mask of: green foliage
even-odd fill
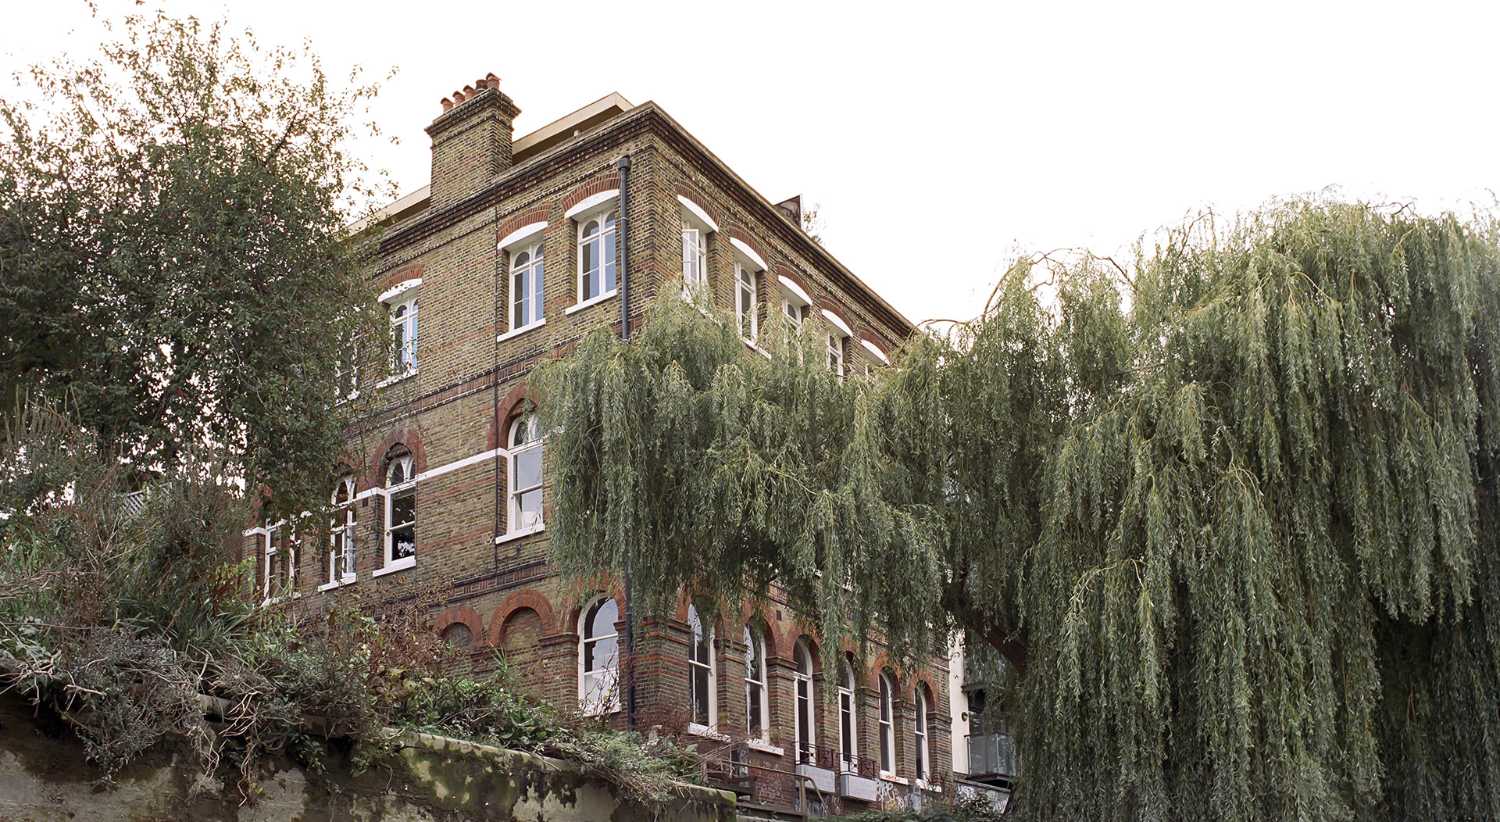
[[[977,320],[911,340],[887,374],[841,384],[794,356],[748,357],[729,326],[665,299],[629,346],[599,334],[538,375],[555,483],[552,551],[572,574],[631,571],[632,595],[648,611],[671,603],[680,588],[732,601],[784,580],[801,610],[817,615],[827,645],[877,629],[910,659],[957,624],[1004,655],[1018,678],[1019,715],[1008,718],[1027,767],[1014,804],[1036,818],[1492,818],[1500,809],[1500,577],[1495,480],[1500,433],[1500,233],[1489,218],[1428,217],[1359,204],[1289,201],[1223,226],[1205,216],[1167,233],[1127,270],[1102,257],[1023,260],[1007,273]]]
[[[340,449],[342,417],[332,409],[332,374],[348,362],[350,340],[374,327],[374,303],[366,277],[369,238],[351,237],[345,227],[376,192],[363,165],[348,153],[356,118],[376,89],[352,78],[348,90],[328,78],[313,53],[261,48],[249,33],[158,14],[123,18],[117,41],[105,43],[95,59],[58,62],[31,70],[24,93],[0,98],[0,315],[0,414],[13,415],[27,393],[67,399],[102,444],[144,474],[189,462],[194,444],[216,443],[234,474],[275,487],[284,511],[308,510],[327,496],[325,473]],[[379,357],[380,345],[365,345],[366,357]]]
[[[197,786],[213,791],[228,772],[244,798],[257,796],[257,764],[268,754],[287,753],[319,771],[327,738],[350,739],[356,768],[385,767],[397,732],[419,731],[569,758],[643,802],[668,798],[674,780],[697,778],[697,757],[667,743],[642,740],[551,709],[525,695],[503,663],[492,673],[476,673],[430,630],[435,601],[424,595],[396,607],[346,596],[335,609],[315,614],[253,605],[244,567],[228,566],[247,505],[237,492],[222,485],[212,460],[151,485],[138,508],[123,505],[124,473],[118,461],[99,456],[96,436],[47,406],[29,406],[0,437],[0,593],[0,691],[15,689],[71,726],[106,780],[162,739],[187,740],[202,760]],[[312,534],[307,548],[322,543],[325,534]]]
[[[950,801],[929,801],[919,810],[875,810],[842,817],[853,822],[999,822],[1006,817],[994,807],[988,798],[981,796],[970,796]]]

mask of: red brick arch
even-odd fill
[[[483,644],[485,635],[482,621],[478,613],[471,607],[460,605],[455,605],[446,608],[438,614],[434,621],[433,631],[440,637],[452,624],[463,624],[468,628],[476,644]]]
[[[748,232],[744,230],[738,225],[730,225],[725,230],[729,237],[736,239],[747,245],[759,255],[766,262],[768,266],[773,265],[771,255],[767,253],[766,248]]]
[[[530,224],[540,222],[548,222],[548,212],[546,207],[540,206],[516,214],[506,219],[498,225],[495,237],[497,242],[515,230]]]
[[[773,273],[779,277],[783,276],[793,281],[814,300],[814,305],[818,304],[819,299],[815,290],[809,287],[807,283],[802,276],[791,267],[779,262],[772,262]]]
[[[423,473],[427,467],[425,452],[420,433],[414,428],[408,427],[389,432],[370,453],[370,457],[365,475],[366,487],[379,487],[384,485],[384,472],[387,456],[399,447],[403,447],[412,454],[414,473]]]
[[[562,209],[564,213],[569,209],[581,202],[588,197],[618,187],[618,180],[616,176],[605,174],[578,185],[562,198]]]
[[[880,349],[884,353],[889,360],[892,356],[893,346],[887,343],[878,335],[865,328],[861,328],[856,331],[860,340],[866,341]]]
[[[490,449],[501,447],[504,443],[504,438],[510,423],[519,411],[530,399],[526,382],[522,380],[514,384],[500,400],[490,424],[487,442]]]
[[[830,298],[822,298],[815,303],[816,307],[823,311],[831,313],[840,318],[846,326],[852,330],[854,326],[849,320],[845,310]],[[826,317],[821,320],[827,324]]]
[[[742,609],[739,616],[739,629],[751,624],[758,630],[764,644],[767,658],[778,657],[778,653],[785,650],[785,639],[775,630],[774,625],[763,612],[747,604]],[[741,633],[737,632],[736,641]]]
[[[404,281],[416,278],[422,278],[425,273],[425,265],[421,263],[412,263],[394,270],[380,277],[377,290],[382,292]]]
[[[625,601],[623,589],[618,583],[611,583],[606,590],[596,588],[559,613],[560,620],[557,624],[557,630],[562,633],[576,633],[578,629],[578,622],[584,607],[591,604],[600,597],[607,596],[614,599],[620,610],[620,615],[623,620],[625,608]]]
[[[691,200],[705,211],[716,224],[723,226],[724,222],[721,212],[711,200],[701,191],[691,186],[679,182],[675,188],[676,194]]]
[[[552,606],[546,597],[536,590],[520,590],[512,593],[492,611],[488,640],[490,645],[500,647],[504,641],[504,624],[514,613],[523,609],[529,609],[537,614],[543,627],[554,624],[555,618]]]

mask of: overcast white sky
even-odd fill
[[[426,183],[430,151],[422,128],[439,112],[438,99],[491,70],[521,108],[518,135],[614,90],[636,103],[655,100],[771,201],[799,193],[822,208],[825,246],[910,318],[970,316],[1015,252],[1078,245],[1118,253],[1140,235],[1206,205],[1231,213],[1279,196],[1337,187],[1348,196],[1411,200],[1428,210],[1493,202],[1500,179],[1500,3],[1277,3],[945,3],[895,4],[744,1],[739,3],[367,2],[167,0],[169,11],[219,17],[254,30],[263,42],[294,44],[308,38],[330,67],[400,68],[376,108],[377,119],[401,144],[371,146],[372,164],[389,170],[404,193]],[[8,4],[0,30],[0,69],[4,73],[98,39],[82,0]],[[105,15],[128,10],[125,0],[97,0]]]

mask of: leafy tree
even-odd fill
[[[1019,679],[1020,716],[1010,717],[1026,766],[1013,806],[1037,818],[1468,819],[1500,817],[1500,558],[1495,479],[1500,445],[1500,233],[1489,218],[1428,217],[1355,203],[1284,202],[1225,226],[1206,216],[1167,233],[1128,270],[1100,257],[1022,260],[1006,275],[976,321],[913,338],[887,373],[839,382],[787,349],[769,359],[745,356],[733,328],[666,300],[629,345],[599,333],[537,375],[549,424],[555,513],[549,524],[554,555],[572,574],[629,573],[629,596],[645,612],[666,608],[683,588],[733,603],[780,579],[834,648],[836,638],[880,633],[910,661],[941,650],[946,631],[963,627],[1003,654]]]
[[[352,124],[376,86],[332,83],[313,53],[261,48],[248,32],[160,15],[126,17],[97,57],[80,63],[65,59],[31,70],[24,99],[0,100],[0,317],[0,411],[13,421],[26,393],[68,397],[81,421],[98,434],[99,447],[120,455],[140,471],[160,472],[186,461],[187,445],[225,445],[233,474],[272,485],[288,504],[326,497],[325,478],[341,444],[341,417],[330,411],[334,374],[348,366],[350,343],[371,320],[366,245],[346,227],[375,191],[371,175],[347,149],[361,129]]]

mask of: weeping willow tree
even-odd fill
[[[1500,818],[1500,555],[1497,551],[1496,469],[1500,446],[1500,230],[1487,218],[1427,217],[1360,204],[1295,202],[1270,206],[1227,227],[1203,217],[1166,234],[1127,270],[1099,257],[1022,261],[1006,274],[975,321],[912,339],[886,373],[839,382],[799,357],[795,340],[769,358],[748,355],[731,326],[665,300],[630,344],[599,334],[537,375],[550,425],[555,514],[549,525],[555,559],[575,575],[630,572],[630,597],[646,612],[665,609],[683,589],[725,603],[757,598],[775,579],[828,639],[880,635],[908,661],[941,649],[945,632],[961,627],[1003,653],[1017,675],[1015,728],[1027,768],[1013,805],[1035,818],[1178,819]]]

